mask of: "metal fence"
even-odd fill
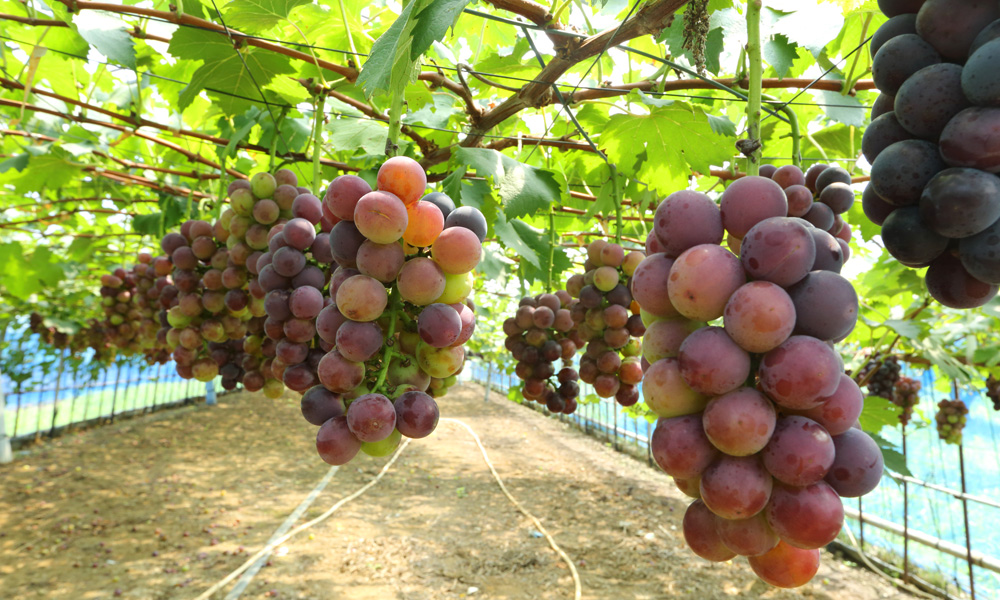
[[[57,373],[28,385],[23,382],[14,382],[0,372],[0,463],[8,443],[14,449],[25,444],[60,435],[74,429],[104,423],[190,403],[204,396],[209,387],[214,391],[214,382],[208,387],[201,382],[181,379],[171,364],[151,366],[140,361],[123,361],[101,368],[69,369],[60,364]]]
[[[886,471],[880,487],[863,499],[845,500],[846,527],[854,537],[844,535],[829,548],[872,566],[917,588],[943,598],[1000,598],[1000,448],[995,434],[994,415],[984,398],[963,397],[971,410],[963,444],[955,446],[941,443],[934,427],[886,428],[881,434],[899,447],[913,476]],[[643,452],[649,464],[653,465],[649,444],[653,426],[644,419],[634,419],[624,414],[613,400],[602,400],[596,403],[580,404],[575,414],[557,418],[606,441],[616,448]],[[463,373],[463,379],[483,384],[503,394],[520,383],[514,376],[495,372],[491,365],[471,361]],[[924,390],[918,410],[935,410],[933,404],[944,395],[930,371],[918,375],[923,379]],[[537,403],[525,402],[530,408],[551,414]],[[588,385],[582,384],[581,398],[594,391]]]

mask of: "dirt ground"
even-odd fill
[[[269,401],[261,395],[235,394],[221,398],[219,406],[178,409],[72,435],[32,448],[0,469],[0,596],[11,599],[194,598],[254,554],[329,470],[313,450],[315,429],[300,417],[297,400]],[[528,599],[573,598],[570,572],[531,524],[502,495],[469,434],[454,424],[442,423],[432,437],[412,442],[380,483],[320,524],[283,544],[251,582],[242,597],[368,600],[482,598]],[[441,403],[443,416],[461,419],[478,432],[506,486],[540,520],[579,567],[585,599],[740,598],[850,600],[909,597],[871,573],[846,565],[824,551],[821,572],[810,584],[796,591],[776,590],[756,579],[743,559],[719,565],[698,559],[686,547],[679,529],[686,501],[665,475],[560,422],[494,395],[484,404],[482,387],[470,384],[455,388]],[[370,480],[388,459],[360,458],[340,469],[306,513],[311,519]]]

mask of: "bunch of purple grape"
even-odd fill
[[[864,402],[859,386],[847,375],[832,343],[848,336],[857,321],[858,299],[850,282],[838,274],[843,261],[829,233],[798,217],[789,217],[789,191],[768,177],[754,176],[737,180],[722,194],[721,207],[705,194],[687,190],[670,195],[658,208],[647,248],[662,251],[647,256],[632,274],[631,288],[647,326],[642,346],[649,365],[643,380],[643,397],[650,410],[660,416],[650,442],[653,458],[694,501],[684,517],[684,538],[695,553],[708,560],[725,561],[742,554],[761,578],[775,586],[794,587],[807,583],[818,570],[820,548],[836,538],[845,519],[841,497],[858,497],[871,491],[882,478],[882,455],[874,440],[855,426]],[[726,233],[738,255],[721,245]],[[707,324],[722,318],[721,327]]]
[[[376,190],[359,176],[342,175],[332,182],[324,197],[324,210],[337,220],[328,237],[332,258],[337,264],[329,285],[329,304],[316,315],[315,329],[326,351],[316,366],[319,385],[307,390],[302,399],[302,414],[311,423],[320,426],[316,441],[319,454],[329,464],[347,464],[359,451],[372,456],[385,456],[397,447],[402,437],[423,438],[436,428],[440,411],[433,397],[443,394],[465,363],[464,343],[470,338],[475,328],[474,306],[468,298],[473,288],[473,271],[480,261],[487,225],[483,214],[471,207],[456,208],[449,198],[436,192],[425,196],[426,174],[417,161],[397,156],[386,161],[378,171]]]
[[[947,443],[956,445],[961,444],[963,431],[966,424],[968,409],[964,402],[959,399],[951,400],[946,399],[938,402],[938,410],[935,420],[939,437]]]
[[[503,330],[506,335],[505,346],[516,361],[515,374],[523,381],[522,394],[526,400],[542,403],[552,412],[567,414],[575,412],[580,391],[578,373],[572,366],[572,361],[578,349],[584,343],[575,327],[571,312],[572,307],[578,303],[566,290],[559,290],[555,294],[547,293],[521,299],[515,316],[507,318],[503,324]],[[563,366],[557,373],[555,363],[560,358],[563,362]]]
[[[1000,125],[1000,4],[992,0],[879,0],[879,6],[888,19],[875,34],[871,42],[873,80],[881,93],[872,109],[872,122],[865,130],[861,149],[871,165],[871,180],[862,198],[865,215],[880,227],[885,249],[903,265],[914,268],[928,267],[924,280],[929,293],[943,305],[958,309],[982,306],[997,294],[1000,275]]]
[[[576,325],[579,339],[586,343],[586,350],[580,361],[579,379],[594,386],[595,393],[602,398],[614,398],[619,405],[627,407],[636,404],[639,399],[638,385],[643,377],[640,337],[645,333],[645,327],[628,285],[633,273],[645,255],[637,251],[626,252],[619,244],[597,239],[588,245],[585,273],[572,275],[566,282],[566,291],[579,301],[571,307],[571,316]]]
[[[901,408],[902,410],[899,416],[900,423],[905,426],[909,423],[915,408],[919,402],[919,393],[922,387],[921,382],[915,379],[907,377],[899,377],[895,384],[894,391],[891,397],[892,402]]]

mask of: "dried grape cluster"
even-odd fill
[[[632,406],[639,401],[639,385],[643,376],[640,337],[645,333],[645,327],[628,284],[636,268],[644,258],[644,254],[637,251],[626,252],[619,244],[598,239],[588,245],[585,273],[572,275],[566,282],[566,291],[579,301],[569,309],[580,340],[586,343],[586,351],[580,362],[579,379],[594,386],[595,393],[602,398],[613,398],[622,406]]]
[[[506,335],[505,346],[516,361],[515,374],[523,381],[522,394],[525,399],[542,403],[552,412],[567,414],[575,412],[580,389],[578,384],[579,376],[573,365],[573,358],[578,350],[584,343],[576,329],[570,310],[579,302],[563,289],[554,294],[546,293],[520,299],[515,316],[507,318],[503,324],[503,330]],[[555,364],[561,358],[564,366],[557,373]]]
[[[630,285],[647,323],[642,349],[650,363],[642,384],[646,405],[660,417],[650,443],[654,460],[686,494],[695,498],[684,516],[684,538],[695,553],[708,560],[725,561],[742,554],[761,578],[775,586],[796,587],[808,582],[818,570],[819,550],[841,531],[844,515],[841,497],[857,497],[872,491],[882,477],[882,455],[875,441],[855,426],[863,405],[861,390],[846,373],[832,343],[849,335],[857,319],[858,299],[850,282],[838,274],[843,259],[831,261],[824,248],[842,248],[827,231],[789,213],[788,191],[770,177],[754,176],[737,180],[722,194],[721,207],[705,194],[686,190],[671,195],[659,205],[647,248],[654,250],[635,270]],[[738,255],[721,245],[725,233]],[[706,325],[721,318],[722,326]]]
[[[871,180],[862,198],[865,215],[880,227],[885,249],[903,265],[915,268],[928,267],[924,280],[930,295],[948,308],[980,307],[996,295],[1000,277],[1000,111],[1000,4],[992,1],[942,0],[879,0],[879,6],[889,18],[873,36],[871,44],[873,80],[881,93],[872,109],[872,121],[863,134],[862,151],[871,165]]]
[[[961,444],[962,440],[962,433],[966,423],[966,419],[968,412],[968,408],[963,401],[957,399],[953,400],[943,400],[938,403],[938,411],[935,419],[938,432],[940,439],[950,444]]]
[[[919,393],[922,387],[921,382],[915,379],[903,376],[899,378],[895,383],[894,392],[891,397],[892,402],[901,408],[902,410],[899,416],[900,423],[904,426],[908,424],[911,419],[914,409],[919,404]]]

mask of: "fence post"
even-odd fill
[[[214,406],[217,404],[215,387],[214,386],[214,379],[208,381],[205,383],[206,395],[206,405],[210,406]]]
[[[116,368],[116,373],[113,391],[112,405],[111,407],[110,422],[113,423],[115,418],[115,413],[117,397],[117,393],[121,377],[121,370],[120,363],[116,360],[115,364]]]
[[[54,394],[52,419],[49,434],[49,438],[53,437],[55,433],[58,408],[59,395],[61,390],[62,377],[64,372],[65,361],[69,351],[67,347],[61,354],[59,364]],[[36,441],[40,436],[40,431],[36,433]]]
[[[493,370],[493,366],[492,362],[489,362],[488,365],[487,375],[485,387],[484,401],[488,403],[489,399],[491,381]]]
[[[10,439],[7,434],[5,422],[5,399],[3,385],[2,374],[0,374],[0,464],[10,463],[13,459]]]

